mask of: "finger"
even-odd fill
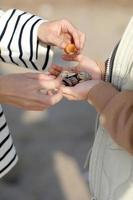
[[[63,60],[68,61],[73,61],[80,62],[81,58],[82,60],[82,55],[67,55],[65,54],[62,56]]]
[[[47,75],[51,75],[49,71],[46,71],[45,74]],[[48,70],[49,70],[49,69],[48,68]]]
[[[53,68],[49,69],[50,74],[56,76],[57,77],[58,76],[60,72]]]
[[[62,69],[64,68],[58,65],[53,65],[52,68],[55,69],[60,72],[60,71],[64,70]]]
[[[35,110],[38,111],[36,110],[40,111],[38,110],[44,110],[44,109],[49,107],[50,106],[43,104],[45,103],[39,102],[38,103],[38,98],[35,102],[35,100],[28,99],[28,100],[22,97],[21,98],[19,97],[11,97],[11,99],[10,97],[11,101],[7,103],[10,105],[14,105],[16,107],[27,110],[33,110],[31,111]]]
[[[83,49],[85,42],[85,34],[80,32],[79,35],[80,33],[80,48]]]
[[[66,34],[69,35],[66,33],[64,33],[62,34],[61,35],[57,37],[56,35],[52,34],[50,37],[50,39],[54,45],[55,45],[59,48],[64,49],[65,48],[67,44],[71,43],[71,38],[70,40],[71,36],[67,37],[69,36],[65,36]]]
[[[62,91],[58,91],[57,93],[52,96],[51,97],[50,102],[49,100],[51,106],[52,105],[53,105],[57,103],[63,98]]]
[[[55,75],[59,76],[61,73],[61,72],[66,71],[67,71],[74,72],[72,71],[76,72],[77,71],[76,66],[72,67],[64,67],[57,65],[53,65],[51,71],[50,72]]]
[[[68,100],[73,101],[71,100],[75,100],[74,97],[69,95],[63,94],[63,98],[64,97]]]
[[[42,94],[47,95],[48,94],[48,90],[44,89],[40,89],[39,92]]]
[[[70,30],[68,30],[70,34],[71,34],[73,39],[72,42],[74,42],[75,45],[78,50],[80,50],[80,44],[79,35],[77,29],[73,28],[70,24],[69,29]]]
[[[57,76],[63,71],[63,67],[62,67],[58,65],[52,65],[52,66],[49,70],[50,74]]]
[[[52,67],[58,71],[58,73],[60,73],[64,71],[71,71],[71,67],[64,67],[57,65],[56,65]]]
[[[49,108],[51,106],[45,105],[37,105],[39,104],[32,106],[26,106],[22,108],[29,111],[44,111],[44,110]]]
[[[67,40],[71,41],[72,39],[71,35],[67,33],[63,33],[62,35],[65,40]]]
[[[28,78],[40,80],[50,80],[55,79],[55,76],[47,74],[48,73],[25,73],[25,74]]]
[[[80,43],[78,30],[70,23],[67,21],[65,21],[65,24],[63,21],[66,30],[64,31],[68,33],[72,36],[72,41],[70,42],[74,42],[75,45],[78,50],[80,49]]]
[[[54,93],[50,90],[48,90],[47,93],[47,95],[52,96],[53,94]]]
[[[64,94],[72,96],[75,96],[73,95],[74,93],[73,88],[75,87],[69,87],[63,86],[62,85],[61,90],[63,94],[64,96]]]
[[[55,89],[60,87],[61,83],[61,79],[59,78],[55,78],[57,79],[49,80],[44,80],[46,81],[41,80],[38,82],[37,83],[37,88],[42,89],[47,89],[47,90],[51,89]]]
[[[48,96],[50,95],[41,95],[40,93],[40,98],[41,104],[43,101],[45,105],[50,106],[51,106],[59,102],[63,97],[61,90],[60,92],[59,90],[56,94],[52,95]]]
[[[62,34],[62,40],[61,44],[60,44],[62,49],[65,49],[66,46],[72,42],[72,38],[70,34],[66,33],[64,34]]]
[[[73,41],[77,49],[80,50],[80,42],[78,33],[76,29],[73,29],[71,32],[71,33],[73,37]]]
[[[50,106],[42,104],[36,104],[34,105],[28,105],[27,107],[27,105],[22,108],[29,111],[42,111],[49,108]]]

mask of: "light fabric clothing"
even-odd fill
[[[34,15],[20,10],[15,9],[11,9],[5,12],[0,11],[0,61],[11,63],[19,66],[23,66],[27,68],[31,68],[37,70],[44,70],[51,65],[53,53],[49,45],[43,45],[37,40],[37,36],[38,26],[45,21],[39,17]],[[0,178],[6,174],[16,163],[18,159],[15,148],[13,144],[12,138],[1,106],[0,107]]]
[[[89,166],[89,184],[90,190],[92,197],[92,199],[97,200],[133,200],[133,158],[132,154],[128,153],[125,149],[117,144],[112,138],[110,133],[100,124],[99,125],[96,134],[95,140],[92,149]],[[128,25],[122,38],[117,48],[113,52],[109,61],[107,71],[107,76],[108,74],[107,80],[111,82],[114,86],[116,88],[120,91],[129,91],[129,93],[133,91],[133,17]]]

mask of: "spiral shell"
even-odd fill
[[[74,86],[79,83],[82,82],[89,80],[90,80],[92,79],[90,74],[86,72],[82,72],[74,73],[76,72],[63,71],[60,75],[61,78],[62,76],[62,81],[65,86],[70,86],[70,87]]]
[[[73,44],[68,44],[65,48],[64,50],[66,54],[71,55],[76,54],[78,51],[75,45]]]

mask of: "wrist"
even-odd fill
[[[48,31],[49,33],[48,26],[48,22],[46,21],[42,21],[42,22],[39,26],[38,28],[37,35],[38,40],[44,43],[48,43],[49,42],[48,39]]]
[[[90,85],[87,97],[87,99],[86,99],[89,104],[93,104],[93,103],[90,99],[90,94],[93,89],[98,85],[104,81],[100,80],[92,80]]]
[[[6,90],[4,88],[5,84],[4,77],[6,77],[1,75],[0,78],[0,95],[4,94],[4,90]]]
[[[7,92],[5,88],[6,82],[4,77],[6,76],[0,76],[0,103],[6,103],[8,97]],[[7,79],[7,81],[8,81],[8,80]]]
[[[102,62],[98,60],[95,60],[96,63],[100,71],[100,77],[101,75],[100,79],[104,81],[105,73],[105,63]]]

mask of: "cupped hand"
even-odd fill
[[[88,80],[90,81],[86,81],[78,84],[72,87],[70,87],[62,86],[61,89],[64,97],[65,97],[69,100],[88,100],[88,95],[90,90],[95,86],[101,82],[100,80]]]
[[[69,71],[70,69],[66,67],[65,68],[61,66],[53,64],[48,70],[50,74],[51,75],[52,75],[56,77],[58,77],[62,71],[67,70]]]
[[[75,55],[77,56],[73,55],[69,56],[70,55],[63,55],[63,59],[66,61],[73,61],[78,62],[78,65],[75,65],[77,66],[66,68],[72,71],[77,72],[83,71],[88,72],[91,76],[93,80],[101,80],[101,76],[102,76],[100,68],[95,61],[91,59],[88,57],[81,55]]]
[[[63,55],[62,59],[63,58],[66,61],[74,61],[79,63],[75,66],[63,67],[58,65],[54,65],[54,63],[49,70],[50,74],[55,75],[53,76],[57,76],[63,71],[77,72],[77,73],[82,71],[86,72],[90,74],[92,78],[92,80],[100,80],[102,79],[102,75],[100,67],[98,66],[96,62],[88,57],[81,55]]]
[[[60,89],[61,81],[53,76],[48,75],[43,73],[25,73],[23,74],[16,74],[4,75],[0,77],[0,103],[13,105],[27,110],[43,110],[50,107],[59,102],[62,98],[62,93]]]
[[[76,28],[67,20],[59,20],[57,21],[51,21],[45,22],[41,24],[38,30],[38,38],[43,42],[49,44],[51,44],[63,49],[65,48],[67,44],[74,43],[76,47],[79,51],[83,48],[85,40],[85,34],[80,31]]]

